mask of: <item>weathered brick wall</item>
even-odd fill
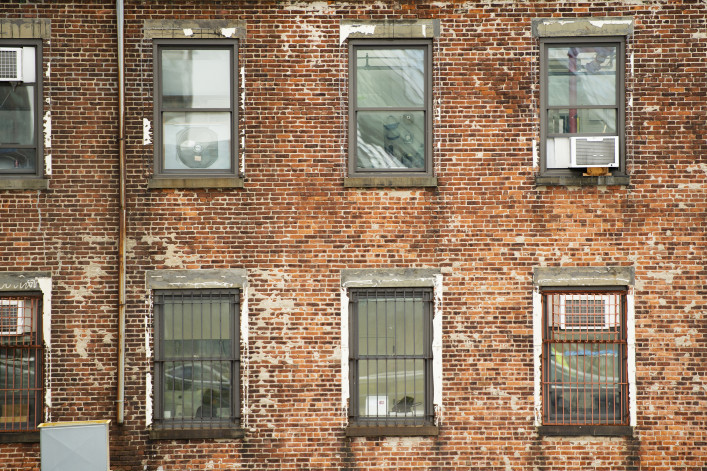
[[[429,469],[699,469],[707,464],[707,384],[705,311],[707,174],[705,127],[707,120],[707,5],[699,1],[565,2],[342,2],[126,1],[126,65],[128,240],[128,285],[125,425],[111,425],[111,464],[115,470],[240,469]],[[114,418],[116,385],[118,186],[116,26],[114,2],[3,2],[0,9],[4,18],[50,18],[52,39],[44,42],[46,112],[50,111],[52,171],[49,190],[0,190],[0,270],[48,271],[54,282],[47,387],[51,394],[50,421]],[[540,437],[534,427],[532,270],[536,267],[630,266],[635,268],[637,420],[633,438]],[[431,267],[443,270],[443,392],[439,437],[346,438],[341,369],[341,269]],[[232,440],[148,440],[148,373],[152,372],[151,299],[144,280],[147,269],[245,268],[248,272],[248,345],[244,353],[242,407],[247,436]],[[627,39],[626,118],[628,186],[596,187],[535,186],[535,150],[539,136],[539,45],[530,30],[533,17],[622,16],[634,18],[634,34]],[[245,171],[244,189],[149,189],[154,150],[143,134],[144,120],[153,121],[152,41],[144,33],[145,20],[244,20],[247,32],[240,41],[239,128]],[[434,158],[438,187],[426,189],[346,189],[348,53],[339,36],[341,20],[438,18],[441,32],[434,42]],[[0,444],[0,460],[7,469],[39,469],[39,444]]]

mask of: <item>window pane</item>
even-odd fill
[[[229,109],[231,105],[231,85],[230,50],[209,49],[201,50],[190,49],[178,50],[167,49],[162,51],[162,107],[181,108],[224,108]]]
[[[187,356],[230,357],[231,351],[229,302],[225,300],[197,300],[197,302],[166,302],[164,306],[164,358],[173,358]]]
[[[164,401],[163,410],[164,418],[168,419],[183,418],[226,418],[231,416],[230,404],[231,388],[230,361],[192,360],[186,361],[168,361],[164,363],[163,382],[164,387],[163,394]]]
[[[163,117],[163,141],[164,169],[171,170],[202,169],[231,169],[232,161],[230,154],[231,144],[231,112],[164,112]]]
[[[356,105],[360,107],[417,107],[424,106],[425,100],[425,50],[417,48],[381,49],[376,48],[366,49],[358,48],[356,52],[356,86],[357,90]]]
[[[364,417],[388,417],[395,418],[424,416],[425,392],[424,359],[372,359],[359,361],[359,416]]]
[[[617,48],[613,46],[591,47],[548,47],[548,106],[593,105],[616,105],[616,54]]]
[[[35,141],[35,87],[30,85],[21,85],[13,86],[6,82],[0,84],[0,146],[7,148],[14,144],[19,145],[33,145]]]
[[[423,306],[421,298],[403,297],[389,297],[381,296],[380,298],[368,299],[362,299],[358,301],[358,325],[359,355],[424,355],[424,338],[423,333],[424,325]]]
[[[408,112],[402,112],[359,111],[357,115],[356,130],[357,136],[356,167],[370,169],[424,169],[425,143],[425,113],[420,111]]]
[[[582,133],[589,134],[605,134],[616,135],[617,131],[617,113],[616,109],[556,109],[548,111],[548,134]]]

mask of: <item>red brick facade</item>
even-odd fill
[[[46,189],[12,181],[0,190],[0,273],[45,273],[51,278],[51,302],[45,358],[46,422],[110,419],[110,461],[113,470],[379,470],[585,470],[699,470],[707,466],[707,235],[707,5],[701,1],[523,2],[370,1],[352,2],[125,0],[126,243],[125,421],[116,424],[119,264],[118,50],[115,2],[85,1],[11,1],[0,4],[0,41],[29,34],[9,27],[37,20],[48,22],[43,47],[44,146]],[[634,270],[631,298],[635,308],[635,393],[630,437],[546,436],[537,431],[534,359],[534,270],[545,267],[570,269],[620,267]],[[348,423],[342,355],[342,271],[370,269],[438,269],[437,315],[441,316],[441,396],[435,400],[437,436],[346,437]],[[152,439],[153,312],[149,273],[176,270],[243,269],[247,275],[245,332],[241,332],[241,439]],[[534,18],[630,18],[633,30],[625,37],[626,182],[606,184],[597,176],[569,184],[539,184],[540,96],[539,38],[533,31]],[[433,186],[347,186],[349,62],[347,25],[353,22],[431,20],[437,31],[426,33],[433,43]],[[158,188],[154,183],[153,41],[157,38],[226,37],[216,25],[238,26],[238,164],[242,187]],[[40,469],[40,443],[19,443],[8,437],[0,445],[3,469]]]

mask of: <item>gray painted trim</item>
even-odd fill
[[[47,272],[0,272],[0,291],[36,291],[41,290],[41,288],[38,280],[41,278],[46,279],[51,278],[51,273]]]
[[[349,425],[345,431],[346,436],[351,437],[374,437],[397,436],[439,436],[439,427],[434,425],[420,426],[398,426],[394,425],[390,426],[367,426]]]
[[[148,180],[148,188],[155,189],[197,188],[244,188],[244,178],[236,177],[195,177],[193,178],[185,177],[179,178],[152,178]]]
[[[247,286],[247,271],[242,269],[168,269],[166,270],[151,270],[146,272],[146,285],[148,289],[191,289],[236,288],[243,288]]]
[[[230,439],[241,438],[245,436],[245,430],[241,428],[237,427],[232,429],[211,429],[207,428],[203,429],[154,429],[149,431],[149,438],[152,440],[178,440],[201,439]]]
[[[364,288],[373,287],[435,287],[435,276],[441,274],[441,270],[436,268],[411,268],[397,269],[341,269],[341,282],[343,287],[351,288],[360,287]]]
[[[410,20],[341,20],[340,25],[340,42],[350,39],[358,39],[362,38],[373,39],[395,39],[418,38],[436,38],[440,36],[441,26],[440,19],[414,19]]]
[[[0,20],[0,39],[51,39],[51,23],[49,19],[34,18],[32,19],[4,19]]]
[[[533,286],[540,287],[560,286],[564,287],[603,286],[631,286],[635,285],[635,267],[534,267],[533,278]]]
[[[629,426],[585,425],[562,425],[560,426],[538,426],[537,431],[539,436],[594,436],[598,437],[605,436],[617,437],[624,436],[633,437],[633,427]]]
[[[629,36],[633,34],[634,25],[634,21],[632,17],[620,17],[615,17],[566,18],[535,18],[531,21],[533,37],[539,37],[610,36]]]
[[[7,174],[0,178],[0,190],[47,190],[49,187],[49,179],[43,178],[13,178],[11,177],[7,178]]]
[[[246,21],[242,20],[193,20],[161,19],[159,20],[145,20],[143,24],[143,37],[150,39],[163,38],[167,39],[206,38],[236,38],[241,39],[246,37]]]
[[[630,175],[586,176],[566,175],[558,176],[536,175],[535,182],[535,186],[576,186],[580,187],[597,186],[626,186],[630,185]]]

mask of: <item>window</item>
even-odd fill
[[[237,91],[237,42],[233,40],[190,41],[177,43],[171,41],[155,40],[156,69],[155,74],[156,105],[155,174],[159,176],[234,176],[236,172],[237,138]]]
[[[351,86],[349,104],[350,141],[349,160],[349,176],[432,176],[432,152],[431,135],[432,123],[431,100],[431,60],[432,42],[419,40],[371,42],[351,40],[349,50]]]
[[[624,142],[624,40],[615,38],[543,38],[541,42],[541,156],[541,173],[548,175],[580,175],[584,173],[597,175],[606,174],[610,170],[616,173],[625,173]]]
[[[41,104],[42,100],[41,87],[41,51],[41,41],[17,40],[0,41],[0,175],[6,177],[40,177],[43,173],[43,163],[41,141]]]
[[[543,316],[542,370],[543,425],[629,425],[628,395],[626,304],[626,290],[608,289],[576,290],[555,288],[542,290]]]
[[[350,358],[349,367],[351,397],[349,410],[350,422],[359,425],[431,425],[433,420],[432,353],[432,330],[433,290],[426,288],[362,288],[350,290],[349,297]]]
[[[155,318],[155,424],[157,428],[182,430],[189,429],[224,429],[238,425],[240,417],[239,382],[240,358],[239,351],[239,303],[240,289],[204,289],[200,290],[155,290],[154,302]]]
[[[41,294],[30,294],[14,295],[4,292],[0,298],[0,432],[25,432],[36,431],[43,418],[43,389],[42,370],[43,352],[42,329],[40,324]]]

